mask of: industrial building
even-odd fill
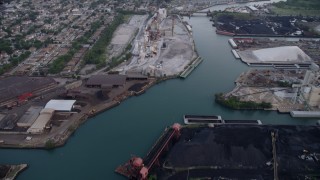
[[[57,85],[56,81],[52,78],[48,77],[28,77],[24,76],[20,77],[16,76],[12,76],[12,77],[5,78],[0,80],[0,107],[6,106],[10,106],[21,103],[22,102],[28,100],[28,98],[36,96],[55,87]]]
[[[58,112],[71,112],[73,108],[73,106],[76,101],[77,100],[51,100],[46,104],[45,108],[50,109],[52,109]]]
[[[40,114],[33,124],[32,125],[27,131],[28,133],[35,134],[39,134],[43,133],[44,130],[48,123],[51,119],[53,115],[55,110],[50,108],[43,108],[45,109],[41,110]]]
[[[19,120],[18,119],[17,126],[20,127],[30,127],[35,121],[38,117],[43,108],[44,107],[38,106],[31,106]]]
[[[115,88],[120,86],[124,86],[126,82],[126,75],[110,74],[108,75],[94,75],[90,77],[86,83],[86,86],[89,87],[106,88]]]
[[[19,127],[28,128],[27,133],[35,134],[39,134],[43,133],[43,132],[48,125],[54,114],[54,113],[59,112],[71,112],[76,101],[77,100],[50,100],[46,105],[44,108],[40,106],[31,106],[19,120],[18,119],[17,126]]]

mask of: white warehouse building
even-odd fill
[[[53,109],[47,108],[43,108],[45,109],[41,110],[40,114],[33,124],[32,125],[27,131],[28,133],[35,134],[39,134],[43,133],[44,130],[48,123],[51,119],[53,115],[55,110]]]

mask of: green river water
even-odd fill
[[[240,73],[246,71],[249,67],[233,57],[230,46],[227,41],[230,37],[217,35],[208,18],[199,16],[188,20],[193,27],[193,33],[197,49],[204,60],[185,80],[177,79],[165,81],[151,88],[143,95],[136,97],[132,97],[121,103],[121,105],[90,119],[75,132],[70,138],[65,146],[52,150],[30,150],[0,149],[0,164],[12,164],[27,163],[30,167],[18,176],[17,180],[98,180],[102,179],[109,180],[126,179],[114,172],[115,168],[129,159],[131,155],[144,156],[163,131],[165,127],[171,125],[175,122],[183,123],[182,115],[187,114],[220,115],[225,119],[259,119],[265,124],[315,124],[315,120],[297,119],[291,118],[289,114],[282,114],[272,111],[238,111],[224,108],[214,102],[214,93],[230,91],[234,88],[234,81]],[[213,8],[223,8],[226,6],[218,6]]]

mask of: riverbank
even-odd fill
[[[196,12],[201,11],[208,10],[206,9],[211,8],[215,6],[224,5],[230,5],[243,4],[250,3],[259,2],[263,2],[267,0],[249,0],[247,1],[239,2],[237,3],[233,1],[227,2],[216,2],[213,4],[207,5],[203,7],[201,7],[195,10]]]
[[[17,176],[20,173],[25,170],[28,166],[27,164],[22,164],[18,165],[0,165],[0,179],[7,180],[14,180]]]
[[[293,83],[302,81],[306,70],[296,70],[298,71],[290,70],[266,69],[251,69],[247,71],[242,73],[235,81],[236,87],[232,90],[226,93],[217,95],[216,94],[215,101],[230,108],[235,109],[254,109],[252,102],[263,104],[269,103],[270,107],[260,107],[257,109],[271,110],[275,110],[281,113],[290,113],[290,111],[304,109],[304,103],[301,103],[298,96],[297,97],[297,92],[292,86]],[[240,104],[244,105],[241,107],[238,105]]]

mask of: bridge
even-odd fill
[[[211,16],[212,12],[209,10],[207,11],[180,11],[178,14],[182,16],[189,16],[189,17],[197,15],[202,15]]]
[[[134,179],[143,180],[147,179],[148,174],[151,169],[156,165],[159,165],[159,158],[166,152],[176,139],[178,139],[180,135],[180,131],[181,127],[180,124],[175,123],[173,126],[165,130],[165,131],[162,135],[157,141],[144,159],[144,160],[138,157],[132,157],[128,162],[123,165],[121,165],[114,171],[129,178],[130,179]]]

